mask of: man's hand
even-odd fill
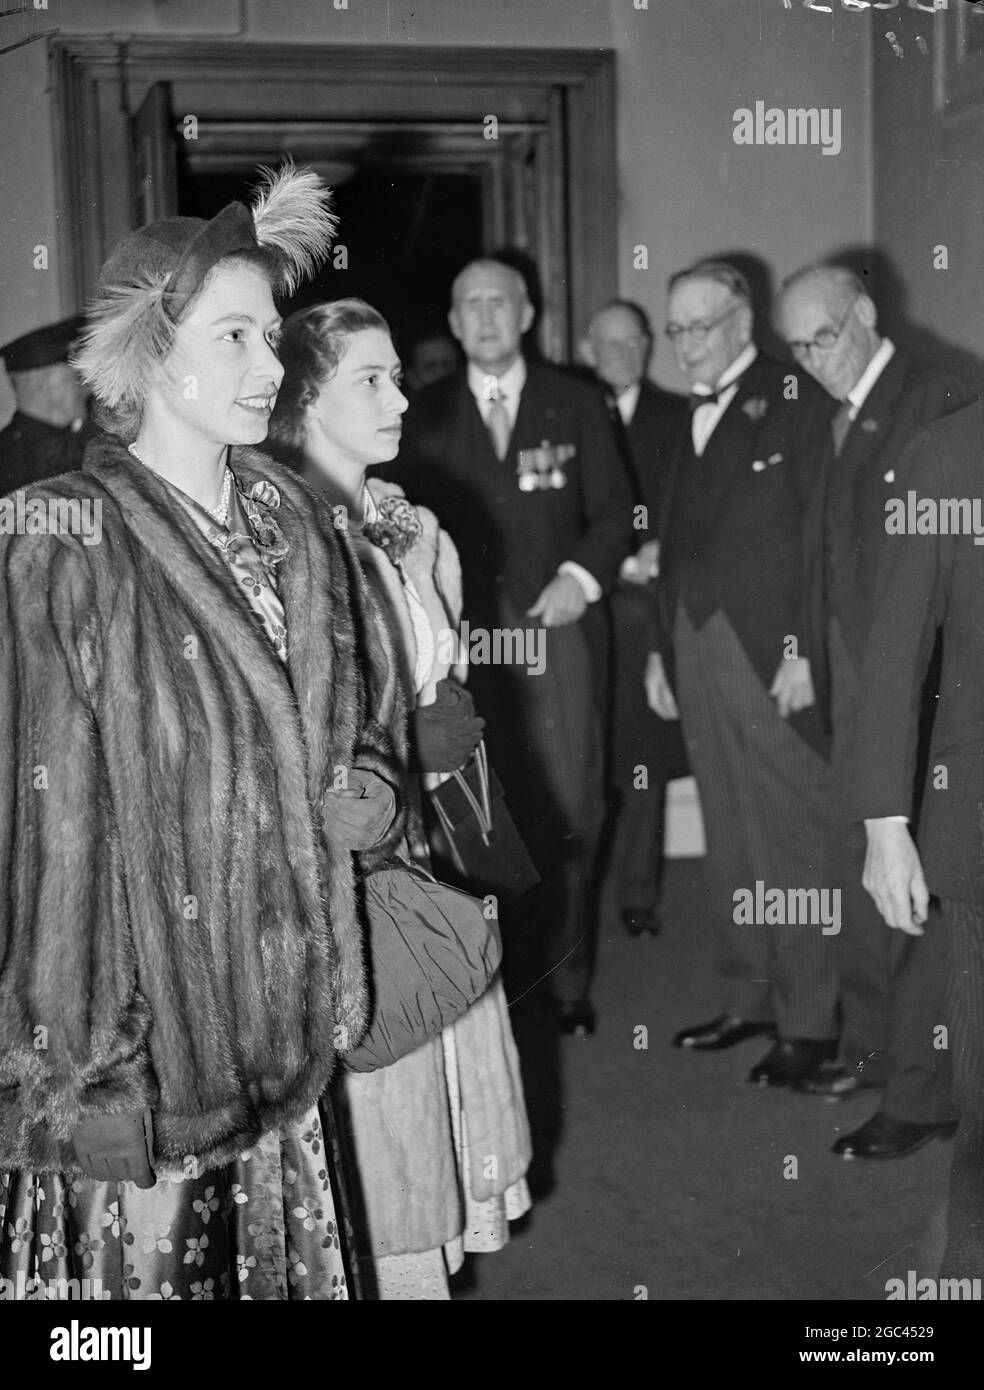
[[[627,557],[621,567],[620,576],[622,580],[642,585],[659,576],[659,541],[654,539],[644,543],[635,554]]]
[[[648,655],[645,676],[645,686],[647,701],[651,709],[663,720],[675,720],[680,717],[672,690],[666,677],[662,656],[654,651]]]
[[[555,627],[568,625],[579,620],[587,609],[587,601],[580,583],[571,574],[562,574],[554,577],[545,587],[533,607],[526,611],[528,616],[540,619],[544,627]]]
[[[80,1122],[71,1137],[79,1165],[88,1176],[98,1181],[122,1182],[130,1181],[140,1188],[146,1189],[155,1186],[156,1179],[152,1166],[152,1128],[150,1110],[142,1110],[119,1115],[89,1115]]]
[[[349,771],[347,790],[330,790],[326,793],[324,817],[326,835],[333,842],[353,851],[365,850],[377,844],[383,837],[394,820],[396,809],[395,793],[386,781],[371,771],[355,767]]]
[[[776,700],[778,713],[784,718],[795,712],[813,706],[815,699],[809,660],[805,658],[782,659],[769,693]]]
[[[923,925],[927,919],[929,894],[920,859],[906,823],[898,820],[880,818],[865,821],[867,837],[867,851],[862,882],[887,924],[914,936],[923,935]]]

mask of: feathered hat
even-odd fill
[[[102,269],[96,294],[73,364],[98,401],[112,413],[138,406],[150,375],[169,352],[176,326],[210,271],[221,260],[238,252],[264,250],[272,255],[275,291],[290,296],[327,258],[338,221],[331,212],[331,192],[313,171],[288,164],[277,172],[264,167],[252,206],[233,201],[210,220],[186,217],[165,218],[133,232],[117,245]]]

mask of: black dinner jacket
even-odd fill
[[[875,606],[862,673],[863,692],[858,719],[858,756],[854,813],[857,819],[908,813],[916,763],[922,686],[932,653],[937,627],[942,624],[942,665],[939,702],[931,736],[919,839],[930,891],[941,898],[972,903],[984,911],[984,545],[974,544],[975,536],[907,535],[886,537],[881,556]],[[907,486],[922,498],[984,499],[984,407],[979,401],[928,426],[912,440],[901,462]],[[946,770],[946,787],[938,786],[940,766]]]
[[[665,391],[647,379],[641,382],[637,406],[627,427],[617,415],[617,406],[613,406],[616,435],[628,473],[635,503],[646,507],[646,527],[633,527],[635,550],[645,542],[658,537],[659,520],[666,480],[678,434],[689,414],[688,399],[678,394]]]
[[[835,405],[806,374],[766,358],[761,351],[740,382],[736,395],[718,423],[700,460],[693,458],[688,417],[678,434],[660,518],[659,647],[664,653],[672,682],[672,633],[682,586],[698,588],[707,612],[724,611],[766,690],[772,685],[789,635],[801,640],[803,568],[803,520],[816,480]],[[696,468],[705,485],[700,538],[690,532],[681,499],[684,468]],[[826,739],[813,709],[791,717],[791,724],[814,746],[822,750]]]
[[[885,540],[886,501],[905,494],[906,482],[903,461],[905,446],[922,427],[969,403],[973,395],[960,379],[896,350],[865,400],[846,437],[840,456],[835,459],[831,434],[805,524],[806,599],[808,606],[808,646],[816,701],[825,712],[829,705],[829,668],[825,631],[832,616],[836,615],[857,672],[863,665],[873,610],[878,567]],[[833,549],[832,564],[836,577],[834,605],[825,613],[823,586],[824,517],[829,504],[831,508]]]
[[[530,363],[507,456],[499,461],[463,371],[416,394],[407,413],[399,458],[387,473],[402,484],[409,498],[432,509],[455,543],[461,555],[465,617],[495,625],[495,593],[500,584],[523,612],[533,604],[562,561],[572,561],[584,567],[608,592],[632,543],[632,499],[600,388],[540,364]],[[517,485],[517,451],[544,445],[572,446],[576,452],[564,465],[566,486],[522,492]]]

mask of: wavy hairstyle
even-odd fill
[[[345,298],[313,306],[290,316],[284,324],[278,350],[285,374],[270,423],[266,447],[280,459],[298,469],[301,465],[304,435],[304,412],[317,398],[323,385],[334,376],[354,334],[367,329],[378,329],[390,335],[389,325],[378,311],[361,298]]]

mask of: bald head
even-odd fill
[[[881,343],[877,328],[877,311],[861,280],[849,268],[836,266],[810,266],[800,270],[783,282],[775,303],[773,316],[776,328],[800,363],[835,399],[843,400],[860,379]]]
[[[456,278],[452,287],[452,305],[448,320],[452,333],[460,343],[469,361],[490,375],[501,376],[520,356],[522,336],[532,324],[534,313],[522,275],[512,267],[491,259],[471,261]]]

